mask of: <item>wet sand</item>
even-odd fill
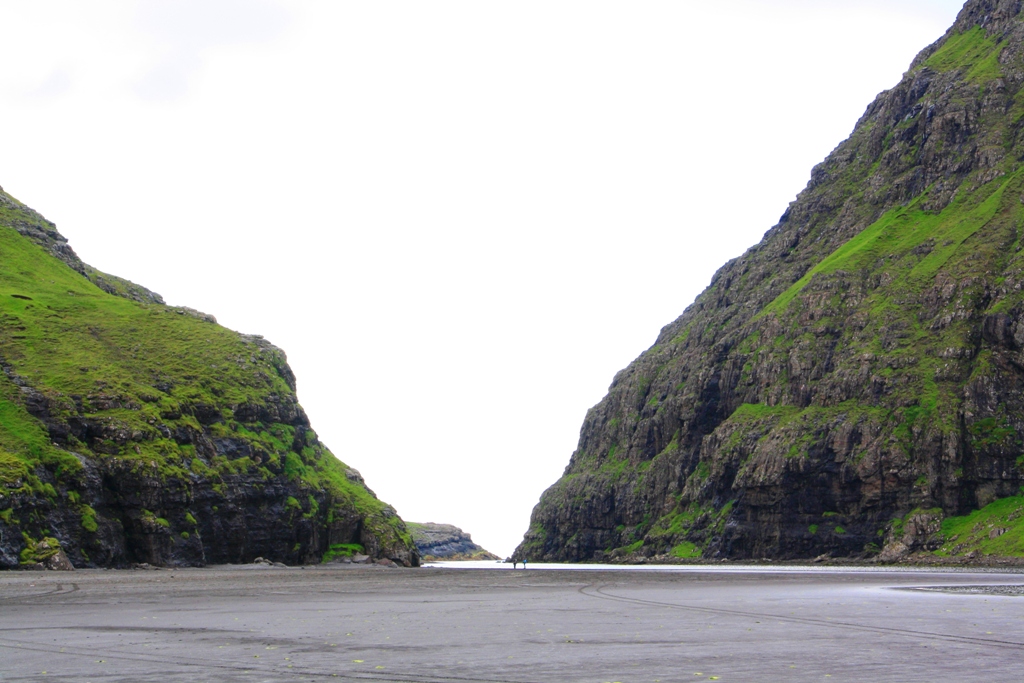
[[[443,682],[541,682],[814,681],[848,682],[1020,681],[1024,675],[1024,598],[1017,589],[983,590],[979,585],[1024,586],[1024,574],[932,571],[777,571],[761,568],[721,571],[709,568],[682,571],[546,570],[535,564],[527,570],[390,569],[375,567],[288,569],[225,567],[187,570],[0,573],[0,681],[137,682],[357,680]],[[953,591],[907,589],[950,586]]]

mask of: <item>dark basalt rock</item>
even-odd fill
[[[810,183],[760,243],[719,269],[710,285],[678,319],[665,327],[654,345],[614,378],[607,396],[587,413],[578,444],[561,479],[542,495],[516,557],[556,561],[661,559],[875,557],[893,560],[935,550],[942,518],[964,514],[1024,490],[1024,233],[1024,126],[1024,20],[1018,0],[970,0],[949,32],[917,57],[899,84],[871,103],[850,137],[812,171]]]

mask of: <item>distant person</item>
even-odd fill
[[[525,557],[522,561],[524,567],[524,571],[525,570],[527,566],[527,561]]]
[[[514,568],[515,569],[517,569],[518,560],[513,560]]]

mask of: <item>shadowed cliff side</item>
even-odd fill
[[[759,244],[718,270],[710,285],[678,319],[663,329],[655,344],[613,379],[608,395],[586,415],[578,445],[561,479],[543,494],[516,556],[557,561],[718,558],[911,557],[914,553],[1024,555],[1024,381],[1024,173],[1024,25],[1018,0],[971,0],[946,35],[919,55],[899,84],[873,101],[849,138],[812,171],[811,182]],[[985,522],[966,528],[961,517],[981,508]]]
[[[241,335],[217,325],[214,318],[190,309],[165,306],[158,294],[84,265],[51,223],[0,190],[0,568],[45,565],[64,555],[76,566],[120,567],[134,563],[173,566],[252,562],[257,556],[291,564],[318,562],[335,547],[358,547],[374,558],[388,558],[406,565],[418,565],[418,554],[400,517],[367,488],[359,474],[336,459],[317,437],[295,396],[295,380],[282,351],[258,336]]]

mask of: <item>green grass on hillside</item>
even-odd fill
[[[992,556],[1024,556],[1024,496],[1017,496],[998,500],[966,516],[946,518],[942,524],[942,534],[946,540],[936,554],[943,556],[959,556],[974,552]]]
[[[1001,67],[998,61],[1004,47],[988,36],[984,28],[975,25],[971,30],[951,36],[936,53],[925,62],[926,66],[940,72],[965,69],[964,77],[968,82],[983,83],[1002,77]]]
[[[926,256],[900,268],[890,267],[891,272],[898,273],[906,285],[917,289],[931,280],[967,239],[988,223],[1002,207],[1007,186],[1020,177],[1018,173],[1011,176],[996,179],[966,197],[959,197],[938,215],[921,210],[919,206],[928,193],[923,194],[908,206],[893,209],[831,253],[761,311],[760,316],[784,311],[816,275],[833,273],[837,271],[855,271],[872,266],[884,258],[904,258],[926,242],[934,242]]]
[[[102,444],[102,454],[159,464],[168,473],[187,471],[190,455],[160,433],[156,423],[200,427],[194,412],[205,407],[221,419],[230,420],[232,405],[265,403],[269,395],[287,396],[291,392],[279,369],[285,361],[261,350],[232,331],[164,306],[140,304],[106,293],[12,229],[0,225],[0,355],[27,384],[43,392],[65,417],[77,413],[77,402],[85,415],[132,435],[132,447],[116,443]],[[18,388],[5,376],[0,382],[0,446],[30,464],[55,458],[74,468],[75,458],[53,447],[41,423],[29,415],[17,399]],[[75,450],[87,450],[85,444],[75,443]]]
[[[294,396],[284,354],[176,307],[139,303],[105,292],[8,225],[39,217],[0,205],[0,360],[29,386],[45,395],[53,421],[82,418],[103,428],[111,437],[83,442],[71,437],[65,450],[53,445],[44,425],[27,411],[21,389],[5,374],[0,372],[0,485],[18,483],[54,499],[53,486],[42,486],[34,473],[42,466],[60,478],[82,467],[70,450],[91,458],[114,458],[165,477],[185,479],[195,473],[216,481],[223,475],[255,471],[267,478],[278,472],[331,494],[339,504],[350,505],[368,516],[366,523],[411,543],[398,517],[357,482],[348,479],[346,466],[331,455],[308,429],[304,435],[286,422],[242,422],[234,417],[237,406],[290,406]],[[193,446],[179,443],[160,430],[183,428],[247,443],[258,458],[215,456],[208,463],[197,457]],[[95,515],[83,510],[83,527],[95,526]],[[313,504],[302,507],[306,515],[316,514]]]

